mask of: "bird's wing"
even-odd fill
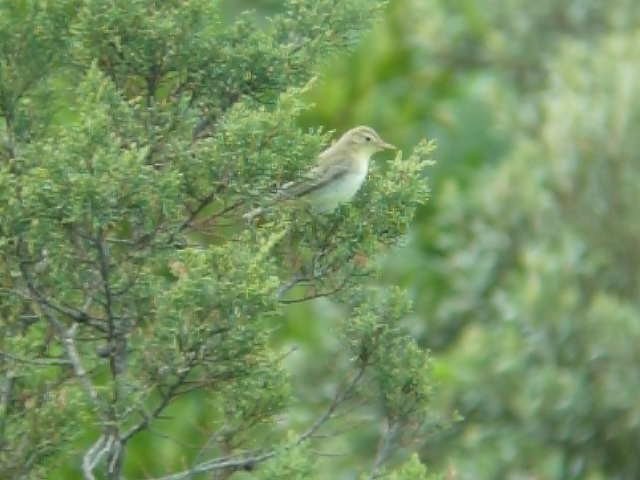
[[[322,162],[313,168],[299,180],[286,183],[279,190],[278,195],[282,198],[293,198],[305,196],[324,187],[349,173],[350,169],[348,164],[335,162],[327,163]]]
[[[268,204],[272,204],[280,200],[285,200],[298,198],[312,193],[348,174],[351,170],[349,162],[340,161],[335,154],[320,156],[317,164],[299,179],[285,183],[278,190],[275,197]],[[265,212],[263,207],[258,207],[242,216],[249,221],[255,217],[261,215]]]

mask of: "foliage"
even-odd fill
[[[426,132],[438,139],[438,164],[434,174],[434,199],[418,213],[421,220],[407,246],[386,260],[383,279],[410,287],[418,315],[410,326],[434,352],[434,374],[439,381],[437,403],[443,412],[460,412],[463,421],[426,438],[421,458],[429,465],[446,466],[454,478],[633,479],[640,475],[632,445],[637,444],[639,430],[635,403],[639,382],[635,372],[638,316],[638,232],[633,210],[638,201],[636,147],[638,68],[637,30],[639,10],[634,2],[549,1],[527,2],[400,0],[393,2],[386,20],[348,62],[337,63],[312,95],[320,107],[304,118],[311,124],[338,114],[345,124],[363,115],[375,117],[408,144]]]
[[[410,155],[379,165],[354,203],[323,217],[283,206],[255,227],[240,221],[241,214],[276,185],[299,176],[332,135],[320,129],[300,129],[299,116],[308,108],[307,89],[319,65],[335,52],[351,47],[381,9],[377,1],[351,0],[346,2],[289,0],[264,23],[248,13],[224,18],[216,1],[85,1],[54,2],[24,0],[0,5],[0,112],[4,148],[0,156],[0,238],[2,285],[0,476],[10,478],[124,478],[190,478],[215,472],[221,478],[325,478],[371,470],[371,476],[409,451],[404,446],[424,423],[431,394],[429,359],[400,322],[410,311],[402,293],[376,288],[377,256],[403,239],[416,208],[426,201],[428,191],[422,173],[433,146],[424,142]],[[302,384],[318,398],[307,404],[289,360],[290,340],[279,331],[289,310],[319,297],[330,297],[346,313],[338,323],[340,354],[328,349],[310,360],[315,365],[336,361],[330,375]],[[346,459],[336,464],[319,461],[316,449],[341,443]],[[360,436],[361,443],[344,441],[326,426]],[[357,421],[366,421],[358,433],[350,430]]]
[[[218,478],[558,479],[636,479],[640,470],[633,446],[639,444],[637,363],[639,278],[637,131],[639,91],[638,9],[634,0],[593,1],[391,0],[381,17],[379,3],[371,1],[244,0],[171,2],[20,1],[0,3],[0,162],[2,369],[1,476],[78,478],[83,458],[96,461],[97,476],[120,459],[127,478],[156,477],[173,472]],[[366,122],[395,144],[418,147],[411,154],[374,162],[368,181],[351,204],[322,217],[292,206],[276,207],[256,225],[248,226],[238,218],[278,185],[299,175],[335,133]],[[423,137],[438,141],[432,201],[422,174],[434,146]],[[76,351],[87,374],[81,375],[68,355]],[[106,283],[117,293],[107,304]],[[114,416],[121,441],[111,434]],[[106,253],[107,283],[100,259]],[[124,444],[124,459],[113,451]]]

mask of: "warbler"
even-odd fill
[[[362,185],[366,177],[371,156],[377,152],[387,149],[397,149],[394,145],[383,141],[375,130],[367,126],[358,126],[344,133],[339,140],[318,155],[317,164],[299,179],[282,185],[277,192],[272,202],[297,199],[307,201],[315,212],[330,212],[342,203],[347,202],[355,195]],[[250,220],[264,212],[264,208],[260,207],[252,210],[244,215],[245,219]]]

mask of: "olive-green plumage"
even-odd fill
[[[341,204],[350,200],[361,187],[366,177],[370,158],[374,153],[386,149],[396,149],[393,145],[386,142],[371,128],[366,126],[359,126],[348,131],[336,142],[319,155],[316,165],[312,168],[299,180],[285,184],[278,190],[274,201],[300,199],[308,202],[316,212],[326,212],[331,211]],[[263,208],[256,208],[243,216],[247,219],[251,219],[263,212]]]

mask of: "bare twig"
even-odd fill
[[[120,357],[124,355],[123,348],[116,348],[118,341],[118,334],[117,327],[115,323],[114,312],[113,298],[110,277],[109,253],[107,245],[104,241],[103,235],[100,230],[94,241],[98,257],[98,264],[104,297],[104,308],[107,319],[107,327],[108,341],[111,347],[109,358],[110,370],[112,375],[113,385],[113,393],[112,402],[116,402],[118,397],[118,391],[117,378],[118,374],[122,369],[122,360]]]
[[[2,390],[0,392],[0,447],[4,442],[4,436],[6,421],[9,414],[14,385],[16,376],[10,371],[5,374],[5,379],[1,386]]]
[[[140,422],[132,427],[123,434],[121,442],[125,443],[135,435],[149,426],[154,419],[158,418],[171,401],[176,396],[179,389],[185,382],[187,377],[191,371],[191,368],[186,368],[180,372],[176,381],[171,384],[166,391],[160,392],[162,397],[158,405],[153,409],[151,413],[147,413],[143,410],[142,412],[143,418]]]
[[[208,206],[213,202],[217,195],[224,191],[226,187],[226,183],[220,183],[218,187],[210,192],[198,201],[198,205],[194,209],[190,211],[187,217],[169,237],[168,244],[172,244],[180,233],[192,226],[193,223],[197,216]],[[233,204],[229,210],[235,208],[239,205]],[[222,213],[226,213],[224,210]]]
[[[93,475],[93,471],[97,465],[108,451],[112,448],[113,439],[110,435],[102,434],[96,441],[83,457],[82,466],[83,475],[86,480],[95,480],[95,476]]]
[[[48,298],[36,288],[27,266],[28,262],[20,261],[20,270],[29,292],[28,297],[35,301],[43,308],[52,310],[57,313],[67,316],[79,323],[85,323],[100,331],[104,332],[105,328],[102,324],[102,319],[98,319],[91,316],[85,311],[58,304]],[[22,294],[16,290],[15,293]]]
[[[336,287],[330,290],[322,292],[318,292],[313,294],[298,298],[294,299],[280,299],[279,302],[283,304],[289,304],[300,303],[311,300],[324,297],[328,297],[336,294],[343,290],[347,285],[350,277],[348,277]]]
[[[224,437],[226,437],[229,433],[228,425],[225,424],[223,427],[212,433],[201,447],[198,452],[193,462],[197,464],[206,452],[217,442]],[[192,480],[190,479],[196,474],[191,474],[188,480]]]
[[[61,341],[74,372],[75,376],[81,384],[94,408],[100,417],[104,433],[113,430],[114,425],[111,420],[108,408],[103,403],[99,396],[96,388],[87,373],[75,344],[75,334],[79,325],[78,323],[74,323],[69,329],[65,329],[63,323],[55,317],[55,313],[49,310],[45,310],[48,320],[53,327]],[[83,474],[86,480],[96,480],[92,472],[103,456],[113,448],[114,442],[114,437],[109,434],[103,433],[85,455],[83,459]]]
[[[98,411],[104,414],[104,409],[101,403],[101,400],[95,387],[88,375],[86,370],[83,365],[81,358],[76,347],[74,338],[78,324],[74,324],[71,328],[65,330],[64,326],[57,320],[53,314],[49,313],[48,318],[60,337],[65,350],[74,371],[75,376],[79,380],[88,396],[96,409]]]
[[[214,199],[216,195],[219,191],[221,187],[209,193],[201,199],[195,209],[192,210],[186,220],[179,226],[178,231],[181,232],[190,226],[195,219],[201,211],[205,209]]]
[[[71,362],[69,360],[61,358],[39,358],[29,359],[21,357],[5,352],[0,351],[0,357],[4,357],[20,363],[36,365],[42,366],[65,365],[71,365]]]
[[[188,470],[165,476],[156,478],[155,480],[183,480],[198,474],[216,470],[220,470],[227,469],[231,470],[250,469],[256,465],[272,458],[276,456],[281,450],[274,449],[263,453],[254,452],[248,454],[218,458],[199,463]],[[340,405],[352,395],[357,385],[364,375],[366,368],[366,364],[363,364],[348,384],[342,389],[337,392],[327,410],[304,432],[293,442],[283,449],[292,448],[301,444],[312,438],[315,433],[326,423],[330,420]]]
[[[337,409],[344,401],[348,399],[363,376],[366,369],[366,364],[363,364],[349,384],[342,390],[336,394],[332,402],[323,415],[320,416],[308,430],[301,435],[295,443],[295,445],[299,445],[305,441],[317,432],[333,415]]]
[[[381,437],[379,442],[375,459],[368,480],[374,480],[379,477],[380,469],[390,455],[393,444],[399,430],[399,423],[396,422],[387,426],[386,430]]]
[[[212,135],[211,127],[215,127],[215,123],[223,116],[225,112],[235,104],[241,97],[244,92],[229,92],[222,107],[220,109],[215,115],[204,116],[197,124],[192,133],[192,143],[194,143],[198,140]]]
[[[349,455],[346,453],[339,453],[323,452],[312,450],[311,453],[319,457],[331,457],[336,458],[345,457]]]
[[[245,204],[247,202],[243,199],[244,200],[239,200],[225,207],[221,210],[213,214],[200,223],[195,223],[191,222],[190,226],[192,226],[195,228],[199,228],[206,227],[213,223],[220,217],[232,211]]]
[[[162,477],[159,477],[154,480],[182,480],[198,474],[216,470],[229,469],[235,470],[244,469],[249,469],[256,465],[265,461],[275,456],[278,452],[274,450],[262,454],[243,456],[229,457],[219,458],[201,463],[188,470]]]
[[[277,292],[276,297],[280,302],[282,297],[298,284],[312,281],[314,279],[305,275],[300,272],[298,272],[288,281],[279,287]]]

